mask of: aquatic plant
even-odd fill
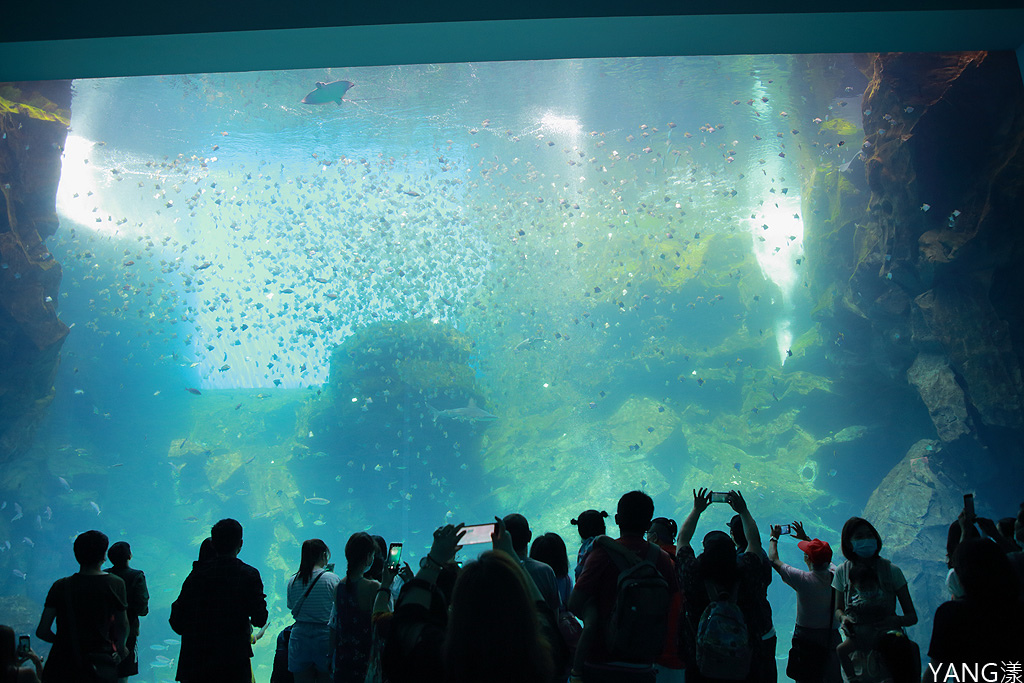
[[[36,91],[27,93],[21,89],[9,84],[2,84],[0,88],[0,116],[11,114],[20,114],[35,120],[60,123],[66,126],[70,125],[71,116],[70,111],[63,109]]]
[[[859,134],[861,130],[859,126],[845,119],[839,118],[831,118],[819,124],[820,129],[834,133],[840,136],[850,136]]]

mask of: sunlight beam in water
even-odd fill
[[[60,215],[82,226],[103,234],[117,234],[120,226],[116,222],[104,220],[111,213],[109,206],[99,204],[103,199],[100,187],[106,183],[105,173],[109,178],[109,171],[89,162],[97,143],[80,136],[69,133],[66,139],[63,155],[60,181],[57,194],[57,210]]]
[[[793,297],[799,276],[796,260],[803,256],[802,250],[804,227],[800,216],[801,204],[799,196],[793,196],[780,197],[777,203],[765,204],[757,219],[749,221],[753,239],[753,251],[764,277],[777,285],[782,293],[781,309],[774,326],[780,359],[784,365],[793,339],[791,324],[795,309]],[[770,226],[766,231],[764,225]]]
[[[549,111],[542,116],[539,122],[542,130],[552,134],[572,138],[578,137],[582,132],[582,127],[578,120],[574,117],[559,115]]]
[[[792,322],[795,311],[793,297],[800,274],[796,260],[803,258],[804,225],[801,217],[802,205],[797,187],[801,179],[784,180],[787,166],[782,155],[771,155],[751,172],[756,196],[769,197],[755,212],[756,217],[747,220],[752,237],[752,249],[764,277],[779,286],[782,297],[774,324],[774,328],[780,361],[785,365],[793,340]],[[761,108],[765,116],[783,116],[774,113],[769,102],[763,102]],[[768,92],[759,81],[755,86],[754,96]]]

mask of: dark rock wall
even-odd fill
[[[839,385],[864,387],[864,375],[879,395],[903,393],[912,386],[930,416],[935,431],[923,434],[877,487],[863,514],[876,525],[886,546],[883,552],[905,571],[921,622],[912,633],[926,651],[934,609],[948,597],[944,586],[946,529],[960,511],[964,491],[979,491],[979,513],[1002,517],[1014,511],[993,505],[994,499],[1019,500],[1024,462],[1024,384],[1021,376],[1024,312],[1020,299],[1024,289],[1024,90],[1014,54],[984,52],[951,54],[876,54],[860,65],[869,82],[863,98],[864,168],[858,174],[827,166],[817,169],[808,195],[810,222],[806,244],[812,268],[811,288],[818,302],[813,315],[839,347],[831,353]]]
[[[45,246],[45,239],[56,232],[58,225],[55,202],[61,169],[61,154],[66,139],[71,99],[71,82],[0,84],[0,231],[0,463],[30,447],[33,430],[53,398],[53,382],[59,359],[59,351],[69,330],[57,317],[56,305],[62,270]]]
[[[839,359],[840,371],[870,367],[896,384],[912,383],[928,408],[949,458],[990,445],[1002,448],[1024,436],[1024,385],[1021,374],[1024,317],[1019,297],[1024,287],[1024,229],[1024,96],[1015,56],[1010,53],[962,53],[954,54],[875,54],[863,67],[870,80],[863,99],[864,178],[822,169],[811,193],[819,223],[807,249],[818,263],[812,285],[819,300],[815,316],[846,343]]]

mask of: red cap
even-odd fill
[[[798,548],[804,552],[808,557],[811,563],[815,565],[826,563],[831,561],[833,555],[831,547],[828,543],[815,538],[809,541],[799,541]]]

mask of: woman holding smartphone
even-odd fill
[[[31,648],[28,636],[21,636],[21,642],[16,646],[15,634],[11,627],[4,625],[0,625],[0,683],[39,683],[42,673],[42,660]],[[32,661],[34,667],[20,666],[26,659]]]
[[[287,605],[296,621],[292,628],[288,644],[288,669],[294,676],[295,683],[330,683],[330,662],[332,653],[328,623],[331,615],[340,578],[332,572],[333,565],[329,565],[330,552],[326,544],[320,539],[310,539],[303,542],[299,570],[289,581],[287,589]]]

